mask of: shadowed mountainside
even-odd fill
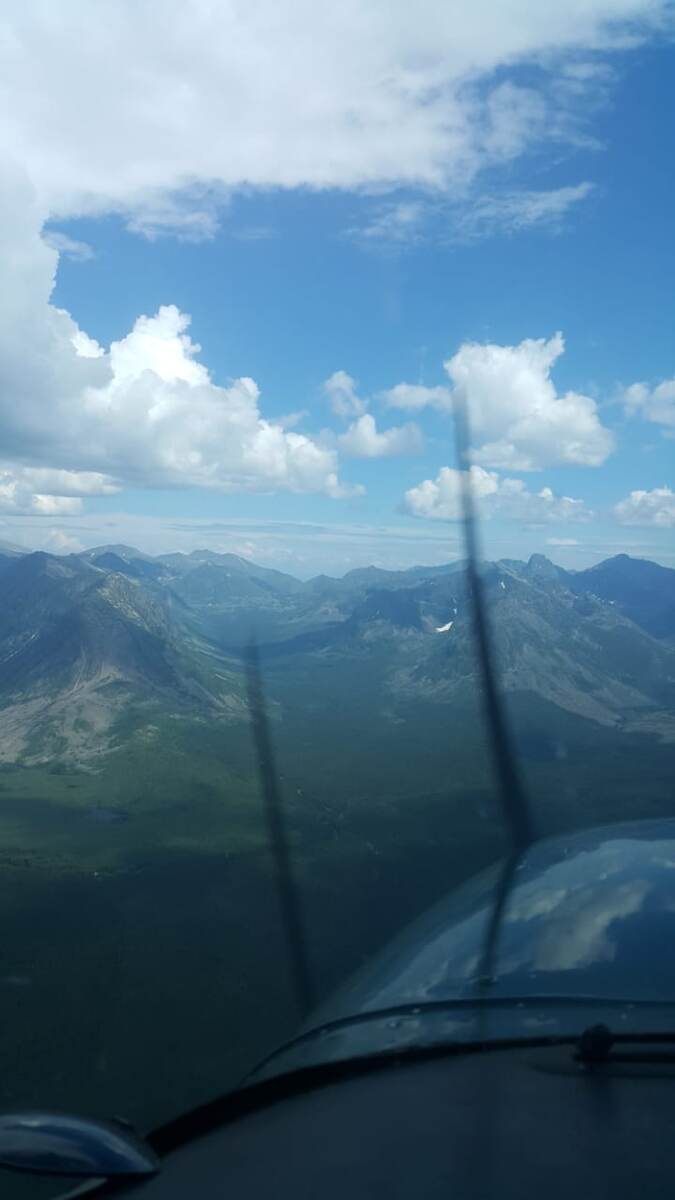
[[[338,579],[321,576],[306,583],[232,555],[207,551],[151,557],[117,544],[62,557],[41,553],[0,553],[0,756],[6,761],[44,761],[63,755],[84,763],[121,744],[117,726],[148,723],[159,713],[200,721],[244,720],[241,648],[253,633],[260,641],[263,661],[289,677],[311,675],[312,663],[335,662],[359,692],[376,688],[401,710],[421,701],[463,708],[479,688],[464,564],[390,572],[375,568],[357,569]],[[584,572],[569,573],[538,554],[526,562],[507,560],[484,566],[484,583],[504,690],[533,697],[586,720],[669,739],[675,737],[675,571],[621,554]]]

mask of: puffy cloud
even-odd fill
[[[357,395],[355,380],[343,370],[337,370],[323,383],[323,391],[329,402],[333,412],[342,417],[360,416],[366,411],[367,403]]]
[[[213,382],[187,332],[190,318],[169,304],[152,316],[140,316],[127,336],[113,342],[107,352],[77,326],[68,313],[49,303],[58,255],[39,235],[40,213],[27,189],[13,181],[1,191],[4,213],[0,215],[0,251],[4,265],[4,285],[0,303],[0,442],[6,462],[48,469],[50,484],[40,487],[21,476],[5,483],[5,505],[55,510],[52,503],[23,499],[28,494],[80,495],[109,490],[115,481],[140,486],[191,486],[249,492],[283,489],[298,492],[321,492],[337,498],[354,492],[338,482],[336,450],[264,418],[260,411],[258,387],[251,378],[236,379],[223,388]],[[59,511],[75,511],[72,503]]]
[[[568,186],[546,191],[526,190],[504,192],[500,194],[481,196],[464,211],[456,225],[456,233],[461,237],[472,239],[482,238],[499,232],[516,233],[528,228],[546,228],[554,232],[561,229],[565,217],[571,207],[588,197],[594,189],[592,182],[583,182],[574,186]]]
[[[537,523],[550,522],[588,521],[592,515],[582,500],[555,495],[548,486],[535,493],[529,491],[523,480],[512,478],[503,478],[493,471],[487,471],[479,465],[472,465],[469,471],[473,497],[483,518],[497,516]],[[428,479],[405,492],[404,509],[413,516],[430,519],[452,521],[460,520],[462,516],[462,482],[467,473],[443,466],[435,480]]]
[[[111,495],[119,491],[119,486],[110,476],[97,472],[73,471],[43,468],[20,468],[11,472],[19,485],[24,488],[56,495],[72,496]]]
[[[652,526],[662,528],[670,528],[675,526],[675,492],[666,486],[649,490],[634,490],[624,499],[614,506],[614,515],[621,525]]]
[[[12,473],[0,471],[0,512],[6,514],[59,515],[72,515],[81,512],[81,499],[65,497],[36,493],[26,486]]]
[[[608,889],[602,884],[591,882],[562,897],[557,909],[553,909],[527,956],[526,964],[536,971],[552,971],[557,972],[591,966],[601,962],[610,962],[616,957],[617,939],[613,934],[617,923],[641,909],[653,886],[645,879],[632,879],[616,883]]]
[[[588,96],[588,81],[579,72],[570,87],[569,68],[593,52],[624,48],[667,10],[667,0],[571,0],[555,7],[526,0],[477,0],[463,7],[422,0],[413,8],[404,0],[374,6],[353,0],[325,7],[310,0],[260,0],[254,5],[220,5],[201,0],[105,0],[95,5],[79,0],[60,6],[26,0],[3,15],[0,92],[4,120],[0,150],[22,159],[52,214],[70,215],[116,210],[127,214],[136,228],[154,234],[174,228],[190,237],[210,234],[218,201],[236,185],[339,187],[346,188],[397,185],[461,188],[484,166],[507,163],[545,138],[577,139]],[[539,67],[528,86],[494,80],[497,69],[525,62]]]
[[[46,515],[74,515],[82,510],[81,497],[96,495],[111,495],[120,490],[114,479],[101,473],[21,467],[0,463],[0,511],[4,513]]]
[[[186,332],[190,319],[172,306],[165,306],[152,318],[140,317],[128,337],[111,345],[109,356],[112,378],[108,386],[87,399],[89,412],[95,414],[95,425],[105,431],[105,445],[100,448],[107,462],[115,445],[127,476],[140,475],[145,481],[160,484],[192,484],[229,491],[259,491],[280,488],[298,492],[320,491],[336,497],[349,493],[337,481],[335,453],[305,435],[283,429],[281,425],[265,420],[258,409],[259,391],[252,378],[235,379],[228,387],[214,386],[205,367],[195,359],[200,347],[193,344]]]
[[[344,453],[355,457],[366,458],[376,458],[419,453],[423,450],[423,438],[420,430],[413,422],[403,426],[393,427],[378,433],[374,417],[367,412],[351,424],[346,432],[338,438],[338,444]]]
[[[140,319],[108,349],[96,344],[67,313],[50,303],[59,252],[84,257],[88,249],[52,227],[62,217],[117,212],[146,237],[172,233],[191,240],[211,236],[234,188],[248,186],[361,188],[373,195],[401,187],[463,195],[480,170],[508,163],[547,138],[575,140],[590,91],[581,67],[587,55],[623,48],[657,24],[666,6],[658,0],[573,0],[557,8],[524,0],[480,0],[463,10],[425,0],[413,11],[401,0],[384,7],[351,0],[325,8],[306,0],[218,6],[206,0],[70,1],[65,9],[27,0],[5,15],[0,50],[0,102],[6,117],[0,128],[0,162],[21,162],[34,191],[11,179],[0,185],[0,254],[4,267],[0,297],[0,428],[6,505],[80,505],[79,495],[34,490],[17,472],[26,467],[95,475],[138,486],[196,486],[245,491],[283,489],[341,496],[351,492],[338,481],[336,449],[264,418],[255,382],[245,377],[221,387],[213,382],[187,332],[189,318],[170,305]],[[510,428],[495,438],[486,427],[485,462],[541,463],[543,442],[526,430],[518,443]],[[579,421],[586,404],[587,429],[579,432],[583,449],[562,438],[562,461],[602,461],[597,419],[587,398],[562,398]],[[366,406],[349,381],[333,398],[346,418],[363,417]],[[531,61],[541,68],[528,86],[495,78],[498,69]],[[388,208],[389,228],[410,230],[420,216],[413,203]],[[52,221],[47,239],[38,231]]]
[[[445,365],[456,395],[467,407],[476,448],[472,457],[480,464],[497,468],[527,471],[558,463],[596,466],[602,464],[611,452],[614,442],[612,433],[600,423],[595,400],[573,391],[558,395],[550,376],[551,368],[564,349],[563,337],[559,333],[549,339],[527,339],[515,346],[465,343]]]
[[[454,396],[468,409],[475,448],[472,456],[476,462],[487,467],[528,471],[559,463],[576,463],[593,466],[603,463],[615,445],[612,433],[600,423],[596,402],[591,398],[572,391],[558,395],[551,377],[552,366],[565,349],[560,333],[549,339],[527,339],[514,347],[466,342],[445,365],[452,388],[401,383],[379,394],[386,406],[418,412],[428,408],[451,412]]]
[[[103,356],[105,352],[96,340],[87,335],[83,330],[76,328],[73,332],[71,338],[71,343],[79,357],[90,358],[98,358]]]
[[[454,468],[442,467],[435,481],[428,478],[415,487],[407,490],[404,497],[404,508],[413,516],[444,520],[459,520],[462,516],[462,473]],[[477,501],[483,501],[486,497],[494,495],[498,488],[498,476],[474,465],[470,470],[473,497]]]
[[[675,378],[661,382],[653,389],[644,383],[636,383],[625,389],[622,399],[627,412],[631,415],[638,413],[651,422],[671,428],[675,427]]]
[[[380,393],[380,398],[387,406],[410,411],[420,411],[428,407],[436,408],[443,411],[451,409],[452,405],[451,393],[448,388],[442,386],[430,387],[419,384],[411,384],[403,382],[398,384],[391,388]]]

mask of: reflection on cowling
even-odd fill
[[[538,842],[522,856],[506,906],[498,940],[493,981],[486,994],[495,998],[549,996],[668,1001],[675,997],[675,819],[658,822],[636,822]],[[443,900],[403,934],[383,957],[360,977],[339,999],[343,1011],[370,1011],[391,1006],[475,997],[478,967],[498,872],[493,868]]]

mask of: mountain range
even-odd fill
[[[464,564],[395,571],[361,567],[338,579],[322,576],[304,582],[233,555],[202,551],[150,556],[124,545],[109,545],[62,557],[0,545],[0,760],[30,764],[62,759],[90,768],[137,727],[150,728],[159,715],[174,720],[233,723],[246,720],[241,651],[252,634],[259,640],[264,670],[305,679],[309,702],[313,665],[337,663],[356,691],[372,686],[374,706],[401,713],[420,702],[462,707],[479,686]],[[503,689],[595,723],[675,741],[675,570],[621,554],[584,571],[569,572],[536,554],[527,562],[505,560],[484,565],[484,581]]]

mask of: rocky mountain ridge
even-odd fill
[[[0,760],[43,761],[70,753],[85,763],[121,743],[114,733],[123,715],[133,712],[138,723],[152,723],[158,713],[192,721],[243,720],[246,714],[240,649],[252,634],[260,641],[263,662],[279,671],[311,671],[312,661],[336,661],[359,689],[367,662],[377,662],[382,691],[400,706],[422,701],[453,706],[479,687],[464,564],[399,571],[362,567],[338,579],[323,576],[304,582],[233,555],[206,551],[152,557],[118,544],[67,555],[0,553]],[[484,586],[492,623],[502,686],[507,693],[530,695],[584,719],[668,739],[675,738],[675,571],[621,554],[585,571],[567,572],[540,554],[525,562],[505,560],[484,566]]]

